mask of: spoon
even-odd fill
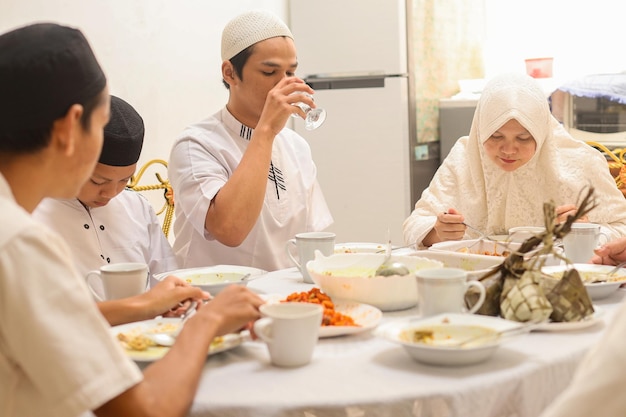
[[[503,336],[508,335],[515,335],[520,334],[527,333],[531,331],[535,328],[543,324],[545,322],[531,322],[531,323],[523,325],[519,327],[510,328],[492,333],[486,333],[475,336],[473,336],[454,344],[446,345],[446,347],[461,347],[465,346],[471,342],[485,338],[488,338],[496,340]]]
[[[375,276],[389,276],[398,275],[402,276],[407,275],[410,273],[409,269],[403,264],[399,262],[395,262],[389,263],[391,256],[391,240],[389,237],[386,253],[386,257],[382,263],[375,272]]]
[[[601,274],[600,278],[599,276],[594,277],[593,281],[590,281],[591,284],[596,283],[600,283],[608,281],[609,278],[620,269],[625,266],[626,266],[626,260],[625,262],[621,262],[608,272],[604,274]]]
[[[168,347],[172,346],[176,342],[176,337],[180,332],[186,320],[194,314],[196,310],[197,306],[197,302],[194,302],[180,317],[180,324],[177,329],[170,333],[163,333],[165,332],[158,333],[144,332],[143,335],[158,345]]]

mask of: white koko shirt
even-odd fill
[[[110,332],[108,324],[98,310],[83,280],[74,267],[69,249],[62,238],[39,222],[34,221],[28,213],[18,206],[4,177],[0,175],[0,296],[0,415],[9,417],[32,416],[66,417],[77,416],[100,406],[141,381],[142,373],[128,357]]]
[[[250,266],[270,271],[294,266],[285,253],[285,242],[301,232],[322,230],[332,224],[332,218],[316,178],[316,167],[312,159],[310,148],[304,139],[286,127],[277,135],[273,144],[270,172],[266,174],[268,178],[265,199],[261,213],[254,227],[241,245],[234,248],[223,245],[204,230],[205,217],[211,201],[228,180],[237,167],[247,147],[253,130],[238,122],[225,108],[212,116],[185,129],[173,146],[169,161],[169,176],[174,192],[176,202],[174,227],[175,239],[173,247],[181,267],[185,268],[221,264]]]
[[[140,193],[126,189],[111,200],[106,206],[87,209],[76,199],[44,199],[33,213],[35,219],[41,221],[65,238],[72,252],[75,265],[83,277],[91,270],[95,270],[108,263],[131,262],[142,262],[147,264],[151,275],[178,269],[174,253],[162,230],[161,226],[152,206]],[[100,295],[104,296],[97,280],[91,280],[92,284]]]

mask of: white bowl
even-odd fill
[[[190,283],[191,285],[196,286],[213,295],[217,294],[229,285],[239,285],[246,286],[250,280],[257,278],[261,275],[267,272],[256,268],[232,265],[217,265],[215,266],[181,269],[154,275],[155,280],[160,281],[171,275],[176,276]],[[241,278],[250,273],[250,277],[243,282]]]
[[[375,272],[385,259],[385,254],[367,253],[350,253],[336,254],[326,257],[316,250],[316,258],[307,263],[307,269],[313,280],[320,288],[334,300],[352,301],[371,305],[383,311],[392,311],[410,308],[417,304],[417,286],[414,272],[420,269],[442,267],[442,262],[413,256],[392,256],[391,260],[403,263],[410,270],[410,274],[402,276],[375,276]]]
[[[469,240],[451,241],[440,242],[432,245],[428,250],[437,251],[464,253],[468,255],[472,255],[478,259],[500,258],[503,259],[510,251],[515,251],[521,247],[521,242],[501,241],[496,242],[483,239],[467,239]],[[561,261],[559,258],[553,255],[543,255],[544,266],[560,265]],[[562,253],[562,248],[556,247],[555,251]]]
[[[390,341],[401,345],[410,356],[417,361],[434,365],[453,366],[475,364],[489,359],[496,351],[503,339],[496,336],[497,332],[523,327],[524,324],[495,317],[471,314],[447,313],[421,319],[397,320],[380,326],[376,329],[375,334]],[[426,343],[422,341],[412,341],[410,336],[416,331],[433,331],[433,340]],[[478,339],[463,346],[453,346],[479,334],[488,334],[489,336],[482,339]]]
[[[579,273],[589,296],[593,300],[597,300],[605,298],[614,293],[622,284],[626,283],[626,268],[621,268],[617,272],[611,276],[612,280],[607,282],[591,283],[595,277],[600,277],[612,270],[614,266],[607,265],[585,264],[575,264],[571,265],[547,266],[541,269],[545,274],[560,278],[566,269],[575,268]]]
[[[538,234],[545,232],[545,227],[533,226],[520,226],[518,227],[514,227],[509,230],[509,239],[513,242],[522,243],[529,238]]]
[[[497,256],[493,256],[475,255],[467,253],[440,251],[434,250],[424,250],[415,252],[415,256],[439,261],[443,263],[444,267],[448,267],[459,268],[467,271],[469,280],[477,279],[483,276],[498,266],[502,264],[505,258]]]

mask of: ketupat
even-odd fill
[[[551,316],[553,309],[540,284],[540,274],[538,271],[526,270],[519,279],[512,276],[507,276],[504,281],[501,297],[501,314],[503,318],[510,320],[521,322],[532,322],[536,323],[545,321]]]
[[[511,253],[502,264],[480,278],[487,288],[487,297],[477,314],[499,315],[508,319],[525,322],[529,321],[536,322],[549,318],[553,321],[575,321],[583,319],[593,313],[591,302],[577,271],[568,275],[568,279],[563,283],[557,285],[541,277],[541,269],[545,261],[545,255],[552,255],[571,263],[553,248],[556,239],[562,239],[571,229],[571,225],[594,208],[596,204],[593,197],[594,187],[589,187],[588,193],[582,200],[576,213],[561,224],[556,224],[555,204],[551,201],[544,204],[545,231],[526,240],[517,251]],[[473,305],[477,295],[470,290],[465,297],[467,305]]]

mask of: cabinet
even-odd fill
[[[453,146],[460,137],[469,135],[471,125],[477,103],[477,100],[465,99],[440,99],[439,104],[439,127],[440,149],[440,160],[443,161]]]

